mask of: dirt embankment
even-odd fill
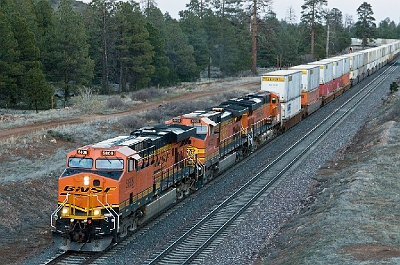
[[[399,179],[400,165],[400,93],[387,100],[371,120],[366,123],[353,140],[351,145],[344,150],[332,161],[321,168],[315,178],[317,183],[311,196],[314,203],[306,206],[300,214],[296,215],[282,227],[280,235],[263,250],[260,258],[263,264],[400,264],[400,236],[399,232],[400,214],[400,183]]]

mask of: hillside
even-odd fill
[[[400,170],[400,96],[398,92],[382,103],[381,107],[372,116],[352,140],[351,144],[339,152],[333,160],[322,166],[315,177],[316,184],[305,202],[304,208],[281,227],[279,235],[264,248],[257,264],[400,264],[399,229],[400,183],[398,179]]]

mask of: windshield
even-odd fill
[[[68,165],[69,167],[80,168],[84,168],[88,169],[92,168],[93,162],[94,161],[90,158],[86,158],[70,157],[68,160]]]
[[[124,168],[124,164],[123,159],[97,159],[96,162],[96,169],[122,169]]]
[[[196,129],[196,134],[207,134],[207,128],[208,130],[207,126],[203,126],[199,125],[201,126],[194,126]]]

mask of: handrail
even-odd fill
[[[92,196],[96,197],[98,202],[113,216],[114,216],[114,225],[113,229],[117,229],[117,232],[119,229],[119,217],[117,213],[111,206],[108,202],[108,197],[106,194],[106,203],[108,207],[108,208],[99,200],[99,196],[97,194]],[[115,222],[115,217],[117,220],[117,222]],[[111,210],[111,211],[109,210],[110,208]],[[114,212],[114,214],[111,213]]]
[[[57,216],[56,215],[64,206],[66,204],[68,200],[68,198],[70,194],[68,193],[67,192],[66,197],[63,203],[59,205],[57,209],[51,214],[51,227],[56,228],[53,224],[53,218],[54,220],[53,216]]]

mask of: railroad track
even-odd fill
[[[162,251],[152,256],[145,264],[201,264],[204,259],[214,246],[223,240],[224,236],[240,222],[244,217],[243,213],[256,204],[257,200],[261,199],[271,193],[275,184],[282,180],[282,176],[286,173],[308,153],[311,148],[315,146],[334,128],[346,117],[387,78],[399,66],[392,64],[370,82],[365,85],[364,89],[360,90],[333,112],[313,128],[309,132],[294,143],[283,153],[266,166],[233,194],[205,216],[191,228],[174,241]]]
[[[326,136],[328,132],[338,125],[346,116],[384,81],[398,67],[392,64],[370,82],[364,85],[364,89],[359,91],[327,117],[294,143],[283,153],[263,168],[252,178],[233,194],[196,223],[196,224],[170,243],[164,250],[154,254],[144,264],[200,264],[210,251],[224,239],[224,235],[228,234],[233,228],[245,218],[245,213],[251,209],[260,200],[272,192],[274,186],[282,180],[282,176],[287,172],[314,146]],[[131,243],[130,236],[104,253],[67,252],[59,254],[42,264],[108,264],[107,259],[126,250],[125,246]],[[140,234],[152,229],[150,228],[161,220],[156,220],[136,232]]]
[[[98,253],[90,252],[82,252],[64,251],[66,252],[61,252],[44,263],[42,264],[45,265],[76,265],[89,264],[95,259],[96,259],[99,254]]]

